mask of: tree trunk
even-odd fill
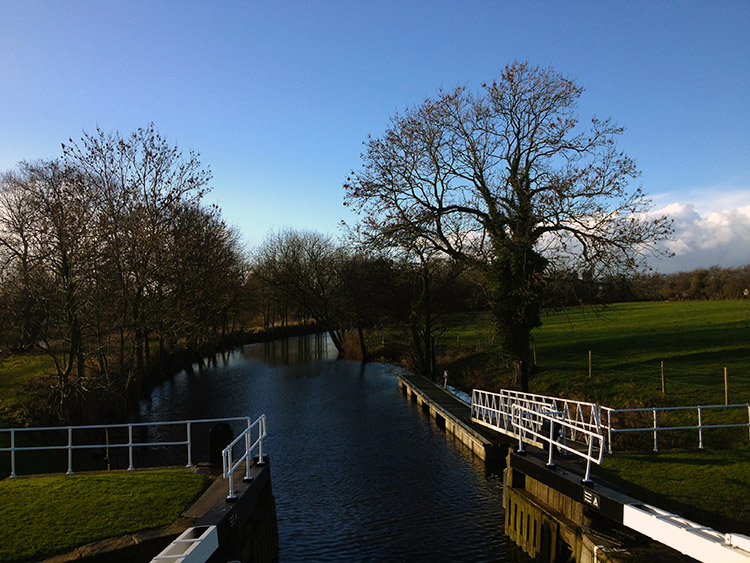
[[[364,331],[360,323],[357,329],[358,331],[359,340],[362,359],[362,362],[367,362],[368,357],[368,353],[364,335]]]

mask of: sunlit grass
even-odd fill
[[[750,447],[721,450],[696,450],[637,454],[620,454],[605,457],[603,468],[594,471],[609,481],[626,486],[631,493],[643,501],[680,514],[692,520],[712,526],[724,532],[738,532],[750,536],[750,504],[746,501],[750,492]]]
[[[539,370],[530,380],[532,392],[581,398],[614,407],[649,405],[724,404],[724,367],[729,375],[729,403],[750,403],[750,301],[705,301],[701,302],[658,302],[618,304],[598,313],[589,308],[571,308],[545,316],[542,327],[532,332]],[[473,369],[496,375],[497,367],[492,365],[492,320],[489,312],[451,316],[451,325],[438,339],[438,349],[448,360],[469,363]],[[662,395],[660,362],[664,362],[666,393]],[[487,381],[488,385],[509,385],[511,380],[507,375],[501,382]],[[592,357],[592,372],[589,378],[589,350]],[[478,361],[469,361],[474,355]]]
[[[0,561],[36,558],[72,549],[77,546],[101,539],[168,525],[176,521],[187,506],[205,488],[207,481],[205,477],[183,470],[158,470],[69,476],[61,475],[0,480],[0,528],[4,537],[0,543]]]
[[[750,403],[750,301],[708,301],[700,302],[659,302],[618,304],[598,313],[586,308],[572,308],[543,317],[543,326],[533,332],[539,368],[530,381],[531,392],[589,400],[611,407],[724,404],[724,367],[729,375],[729,403]],[[624,487],[635,497],[723,531],[750,532],[750,451],[747,428],[713,430],[703,433],[707,449],[700,451],[695,430],[659,434],[660,453],[651,452],[651,434],[643,434],[645,445],[638,453],[625,451],[627,445],[619,434],[615,442],[615,455],[606,455],[604,463],[595,473]],[[450,369],[472,371],[470,383],[480,389],[511,384],[507,373],[498,380],[490,345],[491,317],[489,313],[453,316],[454,325],[443,336],[439,344],[452,361]],[[704,413],[704,423],[748,422],[748,410],[739,408],[730,414],[721,410]],[[686,425],[696,424],[694,411],[672,415]],[[666,393],[661,392],[661,361],[664,365]],[[592,356],[592,372],[589,378],[589,350]]]
[[[42,376],[54,369],[53,361],[48,355],[42,354],[18,354],[0,358],[0,396],[7,397],[9,393],[12,394],[13,388],[30,379],[37,378]]]

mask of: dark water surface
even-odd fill
[[[337,354],[327,340],[316,336],[297,339],[249,346],[226,356],[208,368],[180,374],[156,388],[149,399],[141,402],[137,418],[144,420],[174,420],[266,414],[269,436],[264,447],[269,456],[277,508],[281,561],[517,561],[517,555],[508,555],[503,528],[501,476],[486,471],[483,463],[436,426],[399,392],[396,375],[400,367],[335,360]]]

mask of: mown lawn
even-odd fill
[[[578,308],[546,317],[542,327],[534,332],[538,361],[542,371],[531,381],[532,389],[563,392],[614,407],[633,406],[724,404],[724,367],[729,375],[729,403],[750,403],[750,300],[740,301],[667,302],[617,304],[599,316]],[[666,394],[661,393],[661,361],[664,365]],[[588,376],[588,352],[592,353],[592,377]]]
[[[93,541],[172,524],[207,485],[206,477],[183,470],[154,470],[156,471],[114,472],[103,474],[37,476],[0,481],[0,527],[3,537],[0,543],[0,561],[37,559],[54,553],[63,552]]]

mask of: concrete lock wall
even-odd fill
[[[623,527],[621,523],[622,506],[609,497],[610,492],[600,485],[595,487],[593,497],[597,501],[586,504],[586,490],[576,483],[563,484],[562,472],[544,468],[543,463],[534,468],[533,462],[509,451],[503,476],[503,500],[506,513],[505,526],[506,536],[535,561],[546,563],[561,561],[581,563],[619,563],[657,560],[664,563],[694,561],[677,551]]]
[[[504,471],[504,488],[505,534],[528,555],[536,561],[550,562],[574,560],[581,561],[581,538],[578,522],[583,522],[583,506],[556,490],[509,468]]]

